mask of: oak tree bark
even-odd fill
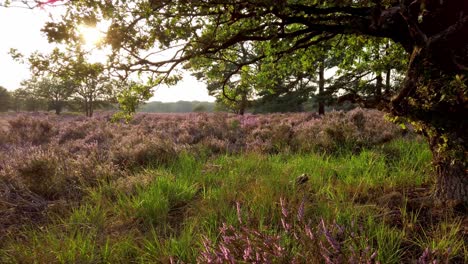
[[[322,60],[319,63],[319,80],[318,102],[318,111],[319,115],[324,115],[325,113],[324,95],[325,89],[325,79],[324,75],[325,69],[325,63],[324,59],[320,59]]]

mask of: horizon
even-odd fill
[[[147,101],[144,103],[172,103],[187,102],[193,102],[208,103],[217,103],[215,102],[205,101],[193,100],[189,101],[185,100],[180,100],[178,101],[171,102],[157,101]]]

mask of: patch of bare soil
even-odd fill
[[[3,237],[10,236],[16,236],[21,229],[27,226],[42,226],[47,224],[49,219],[49,214],[63,214],[64,212],[68,212],[69,208],[77,205],[72,202],[58,199],[51,201],[44,198],[24,188],[17,188],[12,184],[0,181],[0,241],[4,241]]]
[[[1,238],[10,234],[14,233],[16,229],[27,223],[36,224],[42,222],[44,218],[44,214],[49,204],[42,198],[30,192],[20,191],[12,185],[7,183],[0,183],[0,242]]]

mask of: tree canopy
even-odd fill
[[[28,64],[32,75],[32,79],[23,81],[23,85],[30,91],[32,95],[42,98],[48,101],[49,107],[55,110],[58,115],[61,111],[69,97],[83,106],[82,107],[87,116],[92,116],[94,110],[99,102],[115,100],[116,94],[121,85],[112,78],[108,67],[101,62],[89,62],[90,53],[83,50],[80,44],[73,48],[63,49],[55,48],[49,53],[34,52],[25,61],[22,54],[13,48],[10,52],[13,58],[21,62]]]

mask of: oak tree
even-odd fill
[[[34,77],[30,79],[23,82],[23,85],[26,85],[32,89],[31,92],[41,98],[42,98],[48,102],[48,110],[54,110],[57,115],[61,113],[67,102],[73,93],[73,85],[71,81],[68,82],[56,77],[42,77],[38,78]]]
[[[81,104],[86,116],[91,117],[98,103],[109,99],[114,96],[113,82],[108,69],[103,63],[97,62],[89,62],[89,52],[83,50],[78,42],[75,48],[69,47],[65,49],[54,48],[50,53],[45,53],[35,52],[27,58],[27,63],[33,76],[31,79],[24,82],[30,88],[32,93],[49,101],[57,114],[60,113],[64,103],[67,99],[72,98]],[[20,53],[13,49],[10,53],[12,57],[25,63]]]

